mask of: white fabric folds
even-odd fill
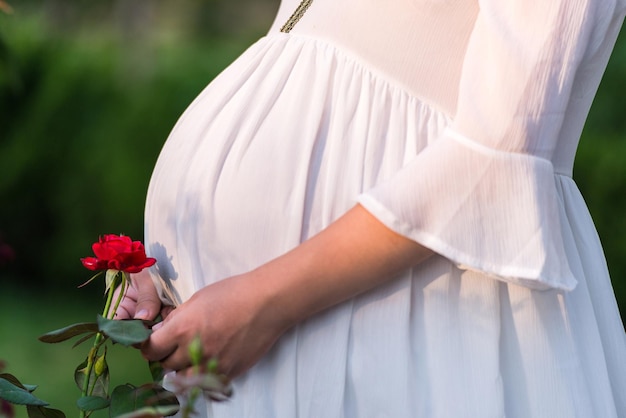
[[[570,172],[581,128],[624,17],[615,0],[488,0],[383,2],[317,0],[290,34],[277,32],[300,0],[282,0],[276,26],[209,84],[180,119],[163,148],[152,177],[146,204],[146,249],[158,262],[151,272],[171,290],[171,298],[182,303],[205,286],[254,269],[317,234],[354,206],[356,199],[390,228],[440,253],[387,279],[386,283],[313,316],[287,331],[250,371],[234,379],[234,396],[227,403],[197,402],[198,416],[214,418],[462,418],[489,417],[626,418],[626,340],[597,233]]]
[[[501,279],[536,289],[554,288],[572,291],[576,283],[568,265],[563,244],[553,166],[548,160],[523,154],[493,150],[470,140],[448,129],[441,138],[422,152],[391,180],[360,196],[358,201],[391,229],[428,247],[466,269],[478,270]]]
[[[576,144],[578,137],[562,134],[563,121],[570,110],[577,107],[572,92],[581,64],[595,55],[606,37],[609,20],[601,17],[612,14],[616,4],[611,1],[572,0],[511,2],[496,0],[480,0],[480,9],[463,60],[456,113],[450,129],[386,184],[361,197],[360,202],[392,229],[417,241],[450,259],[458,265],[531,288],[572,290],[577,282],[571,273],[563,243],[553,168],[550,160],[559,146],[565,150],[564,144]]]

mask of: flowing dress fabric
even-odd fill
[[[317,0],[290,35],[276,29],[298,4],[284,0],[273,28],[221,74],[195,100],[180,119],[163,148],[151,180],[146,207],[146,246],[158,262],[152,272],[164,298],[179,304],[205,285],[252,269],[288,251],[333,222],[358,202],[392,229],[434,250],[438,254],[373,290],[308,319],[286,333],[257,365],[234,382],[234,397],[226,403],[199,405],[202,417],[304,418],[365,417],[626,417],[626,340],[597,234],[570,172],[581,129],[623,19],[625,4],[613,1],[439,1],[400,0],[391,7],[364,1]]]

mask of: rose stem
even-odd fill
[[[89,390],[90,377],[94,366],[96,356],[103,339],[103,334],[99,331],[95,337],[94,343],[89,353],[87,361],[87,368],[82,390],[81,397],[85,397],[89,394],[93,393],[93,387]],[[114,292],[116,287],[115,283],[117,280],[117,274],[113,284],[109,289],[107,293],[107,301],[106,301],[102,316],[107,318]],[[84,410],[80,409],[80,418],[85,418],[86,414]],[[95,381],[94,386],[95,388]]]

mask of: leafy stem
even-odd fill
[[[155,264],[156,260],[146,256],[143,244],[124,235],[107,234],[92,245],[95,257],[85,257],[80,260],[87,269],[98,272],[79,287],[83,287],[105,273],[105,303],[102,314],[97,316],[96,322],[87,322],[70,325],[47,333],[39,337],[40,341],[47,343],[58,343],[77,337],[74,347],[94,338],[86,359],[77,366],[74,373],[74,379],[81,393],[81,397],[77,400],[80,418],[87,418],[96,410],[109,409],[110,416],[130,418],[169,416],[179,411],[179,402],[174,394],[164,389],[157,381],[161,379],[158,367],[150,365],[155,381],[138,387],[130,384],[117,386],[110,395],[109,390],[109,367],[106,360],[109,340],[114,344],[118,343],[127,347],[143,343],[150,337],[153,321],[131,320],[115,320],[116,314],[131,283],[130,272],[138,272]],[[48,404],[32,395],[37,386],[21,384],[14,376],[0,372],[0,407],[13,404],[26,405],[29,418],[66,418],[62,412],[51,408],[46,408]],[[0,7],[4,3],[0,0]]]
[[[112,278],[110,283],[107,283],[107,297],[102,316],[108,319],[112,319],[123,298],[128,280],[125,273],[120,271],[116,271],[111,273],[107,272],[107,277],[110,273]],[[81,397],[86,397],[92,395],[96,382],[90,387],[92,373],[97,360],[100,348],[105,342],[107,337],[100,331],[95,334],[94,343],[88,354],[85,375],[82,387]],[[119,293],[113,310],[110,309],[115,291],[120,284],[121,288]],[[80,407],[80,418],[85,418],[88,412]]]

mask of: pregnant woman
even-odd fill
[[[148,276],[138,276],[124,303],[125,317],[154,318],[166,304],[176,305],[142,349],[144,356],[182,374],[190,365],[186,347],[199,335],[205,359],[218,357],[220,371],[233,379],[234,395],[228,402],[197,405],[201,416],[242,418],[461,417],[626,417],[626,346],[624,332],[596,231],[571,175],[575,151],[588,112],[626,12],[625,0],[304,0],[282,0],[274,26],[208,86],[182,115],[162,150],[150,183],[145,214],[146,246],[158,263]]]

